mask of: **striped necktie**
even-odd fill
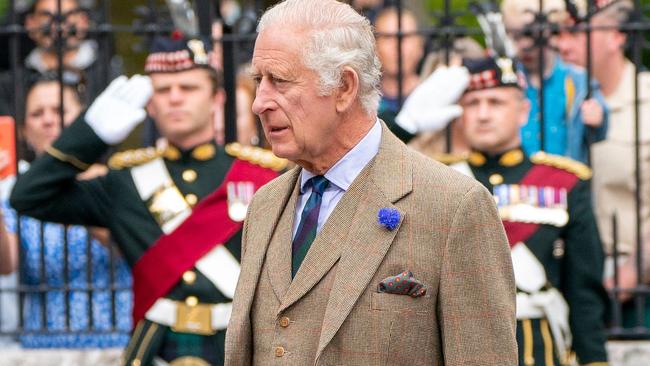
[[[297,272],[309,249],[317,234],[318,220],[323,193],[329,184],[329,181],[323,176],[314,176],[308,182],[312,187],[312,192],[302,212],[300,222],[292,244],[292,279]]]

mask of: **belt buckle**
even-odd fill
[[[195,304],[189,305],[184,302],[177,302],[177,315],[175,324],[172,326],[172,330],[176,332],[197,334],[202,335],[212,335],[216,333],[212,326],[212,305],[208,304]]]

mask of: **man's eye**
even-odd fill
[[[286,83],[287,81],[287,80],[280,78],[279,77],[271,76],[271,81],[274,83]]]

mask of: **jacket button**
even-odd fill
[[[186,305],[190,306],[191,307],[198,305],[198,298],[194,296],[188,296],[185,301]]]
[[[285,353],[285,349],[281,346],[279,346],[275,348],[275,356],[278,357],[282,357]]]
[[[182,179],[186,182],[191,183],[195,181],[197,177],[197,173],[195,170],[191,169],[188,169],[182,172]]]
[[[286,317],[282,317],[279,322],[280,326],[284,328],[288,327],[290,324],[290,320],[289,318],[285,316]]]
[[[189,285],[193,285],[196,280],[196,273],[190,270],[191,271],[188,271],[184,272],[182,277],[184,282]]]
[[[185,199],[190,206],[194,206],[198,201],[198,197],[194,194],[191,193],[185,196]]]

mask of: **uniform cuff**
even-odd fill
[[[84,120],[85,113],[79,116],[71,125],[63,130],[60,136],[46,152],[57,159],[68,163],[81,170],[87,169],[91,164],[95,162],[108,150],[109,146],[101,140]]]

